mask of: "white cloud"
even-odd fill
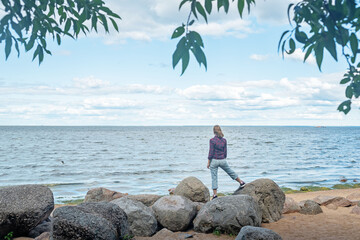
[[[211,86],[207,85],[195,85],[190,87],[183,90],[178,90],[178,93],[183,96],[184,96],[189,99],[200,100],[228,100],[241,99],[245,97],[245,92],[244,88],[240,87],[225,86],[219,85],[215,85]]]
[[[258,0],[260,1],[256,1],[256,5],[251,12],[250,15],[252,15],[252,14],[256,16],[258,22],[262,23],[271,24],[278,24],[276,25],[284,24],[288,24],[287,9],[290,3],[296,3],[296,1],[292,0]]]
[[[268,59],[269,57],[269,55],[253,54],[250,56],[250,59],[257,61],[264,61]]]
[[[86,89],[87,88],[99,88],[104,87],[109,85],[109,82],[98,79],[92,76],[84,78],[75,78],[73,79],[74,85],[75,87],[80,88]]]
[[[108,97],[104,97],[100,98],[87,98],[83,100],[85,108],[90,109],[94,108],[97,109],[120,109],[139,108],[143,106],[140,102],[126,99],[122,98]]]

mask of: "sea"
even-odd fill
[[[130,194],[149,194],[168,195],[168,189],[176,187],[178,183],[186,177],[193,176],[201,180],[211,190],[211,173],[206,167],[209,148],[209,140],[213,137],[212,126],[153,126],[149,127],[89,126],[0,126],[0,187],[27,184],[45,184],[54,192],[55,204],[84,198],[88,190],[99,187]],[[234,126],[224,126],[222,128],[228,143],[228,163],[241,179],[248,182],[261,178],[270,178],[280,186],[298,189],[304,186],[319,186],[330,187],[336,184],[341,184],[340,179],[346,179],[349,184],[360,180],[360,127],[316,127]],[[230,193],[237,189],[238,184],[219,168],[219,192]]]

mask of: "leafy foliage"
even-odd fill
[[[23,45],[26,52],[34,48],[33,59],[38,58],[40,65],[44,58],[44,53],[51,54],[50,50],[47,47],[47,37],[51,36],[60,46],[62,37],[67,36],[75,39],[79,36],[80,32],[87,34],[93,29],[98,32],[98,22],[103,26],[105,32],[109,32],[109,20],[117,32],[118,26],[115,20],[122,18],[105,6],[104,1],[100,0],[21,0],[1,0],[4,9],[0,9],[6,12],[5,16],[0,21],[0,44],[5,41],[5,56],[7,60],[13,47],[14,47],[19,57],[20,51],[19,45]],[[90,29],[86,23],[91,23]]]
[[[13,232],[9,232],[4,238],[4,240],[12,240],[13,238]]]
[[[200,34],[194,31],[190,31],[189,28],[193,25],[195,21],[198,21],[200,15],[208,24],[208,17],[211,13],[213,9],[213,5],[217,5],[217,10],[223,9],[228,14],[230,4],[230,0],[205,0],[203,5],[200,1],[194,0],[181,0],[179,7],[179,11],[186,3],[190,7],[190,11],[188,17],[187,22],[176,28],[172,35],[172,39],[181,37],[177,45],[172,57],[172,61],[173,69],[182,59],[182,70],[181,75],[184,73],[188,66],[190,58],[190,50],[201,67],[202,63],[207,70],[207,62],[206,57],[203,50],[204,44]],[[255,4],[255,0],[237,0],[237,7],[240,17],[242,17],[243,12],[246,4],[249,12],[252,4]]]
[[[331,1],[315,0],[303,0],[296,4],[290,4],[288,8],[288,15],[290,24],[294,23],[293,28],[284,32],[280,39],[278,48],[282,53],[293,54],[296,48],[295,40],[300,45],[305,53],[304,60],[305,62],[312,52],[315,56],[317,65],[321,72],[321,68],[325,49],[337,62],[338,58],[338,54],[337,50],[341,48],[341,54],[346,60],[349,67],[343,78],[339,84],[348,84],[345,91],[345,95],[348,99],[339,105],[338,110],[346,115],[351,109],[351,99],[360,97],[360,70],[359,72],[360,62],[356,61],[359,50],[358,32],[360,29],[360,5],[353,0],[335,0]],[[290,19],[291,12],[294,16]]]

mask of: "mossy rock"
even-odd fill
[[[307,186],[308,191],[312,191],[310,192],[317,191],[322,191],[331,190],[331,189],[326,187],[312,186]]]
[[[302,192],[298,190],[294,190],[290,188],[284,187],[281,188],[281,190],[286,194],[299,193]]]
[[[353,188],[353,185],[349,184],[337,184],[333,186],[332,189],[349,189]]]

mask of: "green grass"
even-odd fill
[[[360,183],[356,183],[350,184],[351,183],[346,183],[344,184],[337,184],[329,188],[325,187],[313,186],[304,186],[299,189],[301,190],[296,190],[289,188],[285,187],[281,187],[282,191],[286,194],[297,193],[311,192],[320,191],[325,191],[335,189],[345,189],[360,188]]]

